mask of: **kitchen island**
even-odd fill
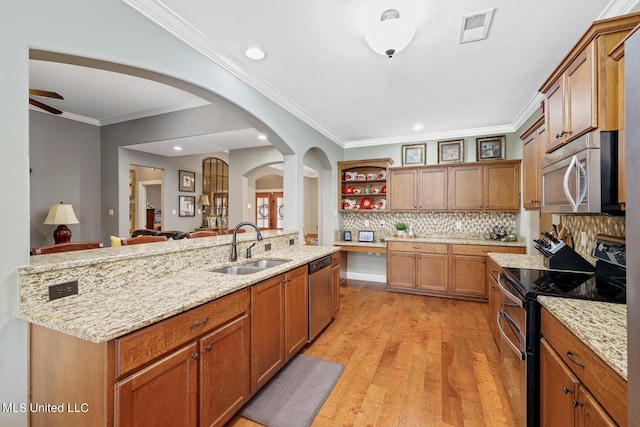
[[[39,411],[28,414],[31,426],[170,424],[175,425],[223,425],[307,343],[309,318],[308,262],[334,253],[338,248],[298,245],[298,232],[265,232],[263,241],[253,248],[254,259],[243,259],[244,251],[256,241],[252,233],[243,233],[237,240],[239,261],[229,262],[231,235],[153,243],[131,247],[108,248],[31,257],[31,265],[19,269],[20,303],[18,315],[29,322],[29,358],[30,402],[37,404],[61,404],[63,410],[55,412]],[[273,260],[278,265],[250,274],[229,274],[212,271],[221,267],[240,266],[252,260]],[[78,280],[78,294],[48,301],[47,285]]]

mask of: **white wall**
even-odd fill
[[[26,344],[26,323],[15,317],[18,303],[16,267],[29,264],[30,233],[29,148],[29,119],[27,99],[29,49],[34,48],[123,65],[120,70],[150,70],[182,81],[185,88],[199,88],[198,96],[217,101],[223,100],[248,114],[247,122],[270,136],[270,141],[289,156],[313,146],[322,146],[333,164],[342,158],[342,149],[226,71],[164,31],[122,2],[114,0],[24,0],[5,2],[0,19],[0,67],[2,71],[0,82],[0,116],[3,120],[2,131],[3,166],[0,170],[0,199],[3,223],[7,224],[0,249],[0,402],[23,403],[27,401]],[[101,222],[105,233],[128,231],[128,172],[129,158],[121,158],[117,143],[111,145],[102,143],[101,148]],[[26,425],[26,414],[0,412],[0,426]],[[295,227],[302,222],[296,206],[292,204],[291,224]],[[111,217],[107,214],[109,208],[115,209],[120,215]],[[302,174],[288,177],[285,181],[298,179]],[[331,196],[327,202],[335,207],[336,201]]]

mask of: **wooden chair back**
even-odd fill
[[[129,238],[125,238],[121,239],[121,243],[123,246],[130,245],[140,244],[144,243],[148,243],[166,241],[168,237],[164,236],[139,235],[141,236]]]
[[[207,237],[216,236],[219,234],[215,231],[196,231],[188,233],[187,234],[187,238],[194,238]]]
[[[63,243],[40,247],[36,248],[32,248],[31,255],[36,255],[56,253],[62,252],[83,250],[101,248],[103,247],[103,242],[75,242]]]

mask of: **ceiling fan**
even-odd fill
[[[32,96],[47,97],[45,98],[65,99],[56,92],[34,89],[29,88],[29,104],[35,106],[53,114],[62,114],[62,111],[45,104],[30,97]]]

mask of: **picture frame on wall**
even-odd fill
[[[414,144],[402,145],[402,165],[405,166],[426,165],[426,143],[421,144]]]
[[[494,136],[490,137],[476,138],[477,146],[477,161],[486,160],[505,160],[505,146],[506,138],[505,134],[500,136]]]
[[[179,217],[191,217],[195,216],[195,196],[187,196],[179,195]]]
[[[464,139],[458,139],[460,140],[442,141],[438,141],[438,163],[450,163],[463,162],[464,158]]]
[[[195,192],[195,172],[186,171],[182,170],[179,170],[179,191],[190,192]]]

